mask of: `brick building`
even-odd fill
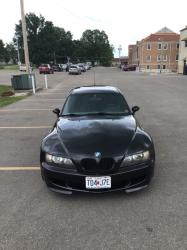
[[[142,41],[137,41],[136,45],[129,45],[128,52],[129,50],[129,64],[135,64],[140,67],[141,70],[154,70],[158,71],[162,70],[166,71],[176,71],[178,66],[179,44],[180,35],[172,31],[166,27],[153,34],[150,34],[147,38],[140,40]]]

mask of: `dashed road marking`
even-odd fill
[[[55,88],[60,85],[65,83],[69,80],[67,80],[63,82],[58,84],[59,85],[54,86]]]
[[[35,101],[35,102],[38,101],[47,101],[54,100],[52,101],[58,100],[56,101],[61,101],[65,100],[65,98],[59,99],[43,99],[36,98],[32,99],[28,99],[26,100],[25,98],[25,101],[29,101],[27,102],[32,101],[30,102]]]
[[[0,167],[0,171],[15,170],[40,170],[40,167]]]
[[[31,127],[0,127],[0,129],[31,129],[44,128],[52,128],[52,126],[31,126],[33,127],[29,126]]]
[[[14,111],[50,111],[53,109],[12,109],[8,110],[10,109],[6,110],[1,110],[0,108],[0,112]]]

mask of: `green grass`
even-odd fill
[[[0,108],[7,105],[11,104],[15,102],[23,99],[27,97],[28,96],[24,96],[10,97],[1,97],[2,93],[6,92],[7,91],[13,90],[11,86],[1,85],[0,86]]]
[[[14,89],[10,86],[2,85],[0,85],[0,97],[2,94],[3,93]]]
[[[13,70],[18,71],[19,71],[19,68],[3,68],[5,69],[0,69],[0,71],[6,70],[7,71]]]
[[[8,105],[23,99],[29,96],[18,96],[16,97],[0,97],[0,108],[4,106]]]

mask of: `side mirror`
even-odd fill
[[[134,106],[133,108],[132,106],[133,116],[135,113],[136,112],[140,109],[138,106]]]
[[[53,114],[54,112],[57,116],[58,117],[59,117],[60,111],[58,108],[56,108],[53,110]]]

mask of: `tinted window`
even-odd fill
[[[47,64],[43,64],[43,65],[40,66],[42,67],[48,67],[48,65]]]
[[[121,94],[107,93],[98,93],[96,94],[88,94],[70,95],[68,98],[63,110],[63,115],[74,114],[88,114],[88,112],[91,116],[93,114],[97,114],[98,112],[111,113],[115,115],[116,114],[129,115],[130,111],[128,106],[124,98]]]
[[[77,66],[70,66],[70,68],[77,68]]]

